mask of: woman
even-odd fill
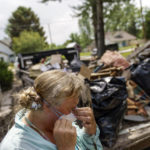
[[[101,150],[102,148],[99,139],[99,129],[97,128],[92,110],[89,107],[77,108],[76,107],[78,103],[78,98],[83,87],[83,81],[79,79],[76,75],[56,70],[43,73],[35,80],[34,84],[34,88],[29,88],[18,94],[19,95],[18,100],[20,104],[23,108],[16,114],[15,120],[15,124],[7,134],[3,140],[0,149],[3,150],[96,150],[94,149]],[[82,121],[84,128],[80,129],[76,124],[71,122],[74,120],[74,114],[77,119]]]

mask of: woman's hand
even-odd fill
[[[96,133],[96,124],[93,112],[91,108],[89,107],[83,107],[81,108],[76,108],[75,112],[74,112],[78,120],[81,120],[83,123],[84,128],[85,126],[86,132],[87,133],[89,133],[87,134],[92,135]]]
[[[57,145],[58,150],[75,150],[76,140],[77,135],[76,134],[76,128],[72,126],[72,122],[68,120],[62,119],[58,120],[57,120],[54,127],[53,134],[54,138],[56,142],[56,147]]]

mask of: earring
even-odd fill
[[[37,103],[33,101],[32,104],[31,108],[36,110],[40,108],[41,108],[41,104],[37,104]]]

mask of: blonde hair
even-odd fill
[[[31,108],[31,106],[33,102],[34,101],[41,104],[42,103],[42,99],[46,100],[51,106],[57,106],[59,105],[65,100],[72,97],[79,97],[79,96],[81,92],[80,91],[84,88],[84,84],[83,80],[79,78],[79,77],[72,73],[69,73],[58,70],[51,70],[53,71],[48,71],[43,73],[36,78],[34,82],[34,89],[33,87],[27,88],[29,89],[24,90],[20,93],[18,95],[19,104],[24,108],[32,109]]]

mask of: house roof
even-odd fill
[[[115,43],[124,41],[135,40],[136,38],[136,37],[124,31],[118,31],[116,32],[107,32],[105,35],[105,40],[109,43]]]
[[[11,39],[9,38],[2,38],[4,39],[0,40],[2,42],[9,47],[11,46]]]
[[[11,55],[15,53],[9,48],[7,44],[6,44],[2,41],[0,39],[0,53],[5,53],[3,54]]]

